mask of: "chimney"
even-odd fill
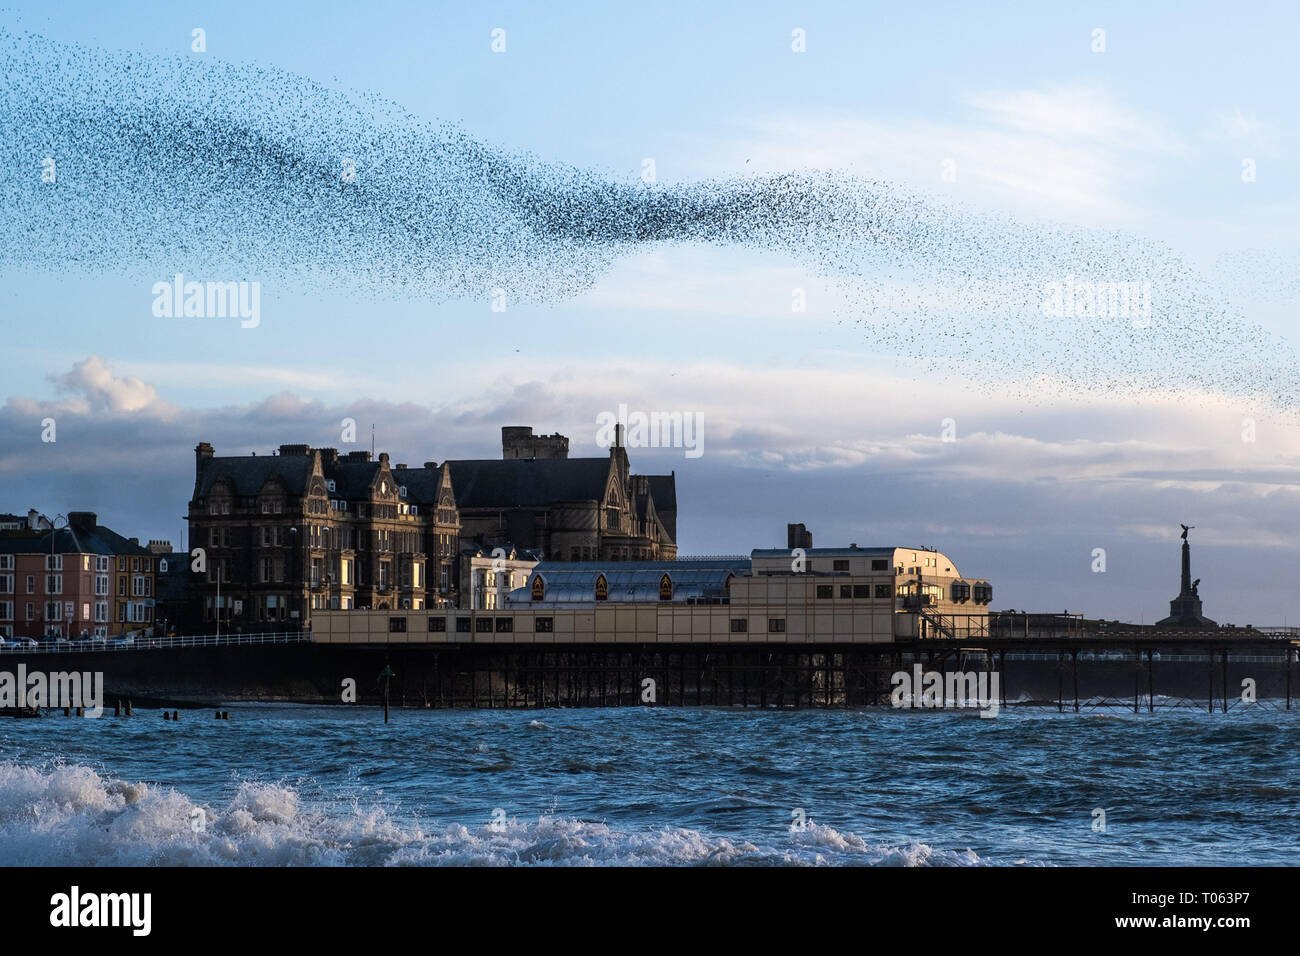
[[[196,463],[196,479],[201,473],[205,462],[214,457],[214,450],[212,445],[207,442],[201,442],[195,447]]]
[[[92,512],[69,512],[68,517],[68,526],[77,534],[92,535],[97,525],[97,514]]]
[[[280,456],[305,456],[310,454],[310,446],[306,444],[283,444],[279,446],[279,452]]]
[[[29,509],[27,516],[28,529],[33,530],[38,530],[40,515],[35,509]]]
[[[802,523],[787,525],[787,547],[792,550],[796,548],[809,549],[813,547],[812,535]]]

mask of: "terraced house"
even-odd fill
[[[71,512],[64,527],[51,530],[48,518],[4,531],[0,538],[0,636],[33,638],[93,636],[106,638],[132,632],[146,632],[155,625],[156,558],[134,538],[127,538],[98,523],[94,512]]]

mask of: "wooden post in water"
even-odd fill
[[[1063,713],[1063,683],[1064,661],[1064,651],[1058,651],[1058,713]]]
[[[392,676],[395,676],[390,667],[386,664],[384,669],[379,676],[384,679],[384,720],[385,724],[389,724],[389,683]]]

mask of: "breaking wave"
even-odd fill
[[[306,804],[296,787],[275,783],[241,781],[223,806],[203,804],[170,787],[114,780],[85,765],[58,764],[45,768],[0,762],[0,859],[7,865],[177,866],[412,865],[760,865],[977,866],[989,863],[973,852],[944,850],[917,843],[904,846],[876,846],[856,835],[811,822],[803,829],[764,844],[675,826],[624,831],[604,823],[544,815],[532,822],[509,818],[502,825],[430,824],[398,819],[382,806],[319,807]]]

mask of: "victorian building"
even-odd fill
[[[447,461],[461,523],[461,548],[474,550],[501,547],[531,552],[549,561],[598,561],[669,560],[677,556],[675,475],[649,476],[631,474],[627,452],[619,439],[606,457],[568,458],[568,439],[561,435],[533,436],[531,427],[515,426],[502,428],[502,459]]]
[[[454,604],[459,521],[447,466],[429,462],[417,469],[390,465],[388,455],[357,451],[340,456],[336,449],[282,444],[274,455],[218,457],[208,442],[196,446],[196,477],[189,508],[191,555],[199,560],[190,581],[191,599],[203,624],[246,631],[307,627],[313,610],[366,608],[419,609]]]

